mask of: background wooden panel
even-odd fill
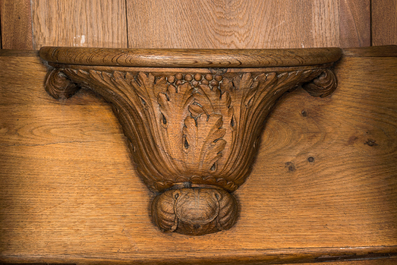
[[[283,48],[292,47],[297,48],[327,46],[338,46],[339,42],[338,13],[338,1],[274,1],[264,1],[258,0],[246,1],[242,0],[224,1],[218,1],[206,0],[202,1],[184,0],[160,1],[154,0],[147,1],[127,0],[129,47],[134,48],[264,48]]]
[[[148,208],[153,197],[136,175],[128,154],[123,133],[109,106],[93,94],[83,90],[69,100],[59,102],[47,95],[43,88],[45,69],[36,56],[14,57],[9,54],[0,58],[1,71],[0,80],[0,260],[59,261],[96,263],[100,261],[168,261],[172,259],[194,263],[212,260],[227,261],[276,261],[308,260],[318,256],[347,256],[397,251],[397,134],[397,77],[393,71],[397,66],[397,58],[385,57],[346,57],[337,67],[339,87],[331,97],[321,99],[311,97],[300,88],[284,97],[268,120],[254,170],[246,183],[235,193],[241,205],[241,213],[237,225],[229,231],[198,237],[162,233],[151,223]]]
[[[34,44],[34,49],[38,49],[43,46],[95,47],[114,47],[123,48],[127,47],[127,38],[126,19],[125,0],[89,0],[85,1],[75,0],[59,0],[55,1],[47,0],[32,0],[32,13]]]
[[[322,263],[325,265],[393,265],[397,264],[397,259],[395,258],[392,258],[388,259],[381,259],[361,260],[355,260],[347,262],[341,261]],[[317,265],[322,264],[317,262],[318,263],[307,263],[301,265]],[[285,264],[288,265],[293,265],[291,264]]]
[[[201,1],[185,0],[160,1],[154,0],[146,1],[136,0],[127,0],[129,47],[134,48],[296,48],[341,46],[345,47],[364,46],[370,46],[370,18],[369,1],[343,0],[338,1],[330,0],[279,1],[275,0],[268,1],[256,0],[247,1],[243,0],[221,1],[205,0]]]
[[[366,47],[371,46],[371,15],[370,0],[339,0],[339,16],[340,38],[340,46],[345,48],[350,47]]]
[[[33,48],[32,38],[31,9],[30,0],[1,0],[0,3],[0,15],[1,27],[0,34],[1,32],[2,49],[30,50],[34,49]]]
[[[397,45],[397,0],[372,0],[372,45],[376,46],[383,45]]]
[[[3,5],[2,0],[0,0],[0,49],[2,49],[2,31],[1,27],[2,15],[2,8],[3,10],[2,5]]]
[[[348,262],[343,261],[339,261],[322,263],[305,263],[301,265],[317,265],[321,264],[328,265],[393,265],[397,264],[397,259],[395,258],[392,258],[388,259],[380,259],[360,260],[352,260]],[[292,264],[284,264],[287,265],[294,265]]]
[[[397,259],[395,258],[392,258],[388,259],[381,259],[361,260],[355,260],[347,262],[341,261],[322,263],[325,265],[393,265],[397,264]],[[301,265],[317,265],[322,264],[317,262],[318,263],[305,263]],[[291,264],[285,264],[288,265],[293,265]]]
[[[126,1],[94,0],[85,1],[71,0],[52,1],[48,0],[3,0],[2,19],[5,30],[2,35],[3,41],[9,43],[2,48],[37,49],[44,45],[51,46],[111,47],[152,48],[290,48],[334,46],[343,47],[370,46],[370,0],[317,0],[287,1],[273,0],[269,1],[257,0],[245,1],[241,0],[223,1],[205,0],[200,1],[184,0],[156,1],[130,0]],[[379,5],[382,13],[385,5]],[[32,44],[32,26],[33,28],[33,47]]]

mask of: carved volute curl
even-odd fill
[[[336,89],[337,81],[331,67],[341,56],[341,50],[336,48],[324,49],[266,50],[136,50],[44,47],[40,51],[40,56],[49,62],[51,68],[45,82],[47,92],[55,98],[69,97],[81,87],[92,89],[110,103],[124,130],[138,173],[149,189],[160,194],[152,201],[151,214],[154,223],[164,232],[175,232],[192,235],[201,235],[229,229],[234,225],[238,217],[238,203],[232,194],[249,176],[258,147],[265,120],[275,102],[285,93],[301,85],[313,96],[326,97]]]
[[[62,98],[68,98],[70,97],[79,90],[79,87],[74,84],[67,76],[60,71],[60,69],[55,68],[49,71],[48,71],[47,75],[45,79],[45,88],[48,93],[53,97],[57,99]]]

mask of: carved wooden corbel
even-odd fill
[[[341,57],[341,50],[336,48],[269,50],[150,50],[43,47],[39,54],[51,67],[45,80],[45,90],[55,98],[69,98],[81,87],[95,91],[111,104],[124,130],[138,173],[149,189],[160,194],[152,201],[151,214],[154,222],[162,231],[196,235],[201,235],[229,229],[236,223],[239,210],[237,202],[232,194],[249,176],[258,147],[265,119],[278,99],[285,93],[301,85],[313,96],[325,97],[335,90],[337,82],[331,66]]]

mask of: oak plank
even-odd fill
[[[339,13],[340,21],[339,19],[340,37],[340,47],[346,48],[351,47],[362,47],[371,46],[371,8],[370,0],[339,0]]]
[[[346,261],[342,261],[330,262],[324,263],[327,265],[392,265],[397,264],[397,259],[395,258],[389,258],[383,259],[378,259],[358,260],[351,260],[347,262]],[[320,263],[306,263],[302,265],[317,265]]]
[[[39,49],[43,46],[93,47],[114,47],[123,48],[127,47],[126,13],[124,0],[93,0],[89,1],[69,0],[49,1],[51,0],[32,0],[32,14],[34,45],[33,49]]]
[[[311,261],[323,257],[322,261],[338,258],[364,257],[370,253],[382,256],[397,252],[397,166],[395,162],[397,158],[397,77],[391,70],[397,67],[397,57],[345,57],[336,68],[339,86],[331,97],[321,99],[309,97],[301,88],[281,99],[267,122],[260,149],[252,174],[236,194],[242,207],[237,226],[228,231],[194,238],[178,234],[163,234],[154,227],[147,213],[152,196],[136,175],[127,150],[124,136],[109,106],[83,89],[68,101],[60,102],[46,95],[42,82],[46,74],[36,57],[5,57],[0,57],[0,64],[6,73],[0,75],[0,231],[0,260],[11,262],[35,262],[118,263],[145,262],[171,263],[176,261],[190,264],[241,262],[249,263]],[[20,68],[11,68],[13,64],[19,64]],[[84,101],[92,96],[90,103]]]
[[[0,8],[1,27],[0,34],[1,32],[2,49],[27,50],[33,50],[32,31],[31,8],[31,4],[30,0],[0,0],[1,7]]]
[[[373,0],[372,3],[372,46],[389,45],[397,45],[397,0]]]
[[[216,1],[208,0],[202,1],[184,0],[160,1],[152,0],[148,1],[128,0],[127,5],[128,35],[129,48],[260,48],[298,48],[321,47],[339,47],[339,1],[324,0],[286,1],[263,1],[259,0],[247,1],[242,0],[224,1]]]

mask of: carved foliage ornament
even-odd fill
[[[200,66],[200,68],[186,68],[183,59],[167,61],[166,57],[158,59],[157,66],[164,65],[178,68],[148,68],[154,59],[150,58],[142,62],[141,54],[146,52],[148,57],[160,50],[139,50],[120,62],[116,60],[106,62],[107,54],[113,54],[113,58],[119,58],[126,55],[124,51],[104,49],[43,48],[40,53],[52,66],[47,76],[45,86],[48,93],[55,98],[69,98],[81,87],[92,89],[111,103],[125,133],[138,173],[150,190],[160,193],[152,202],[151,213],[154,222],[162,231],[196,235],[200,235],[230,229],[235,223],[238,216],[238,204],[232,193],[245,181],[250,173],[257,150],[265,119],[275,103],[284,93],[301,85],[312,95],[324,97],[332,93],[337,85],[335,75],[329,68],[332,62],[340,58],[340,49],[317,49],[319,53],[332,54],[324,60],[324,65],[317,62],[312,66],[302,58],[297,50],[289,50],[298,53],[296,61],[304,66],[280,67],[283,63],[295,63],[289,58],[279,63],[269,62],[272,54],[258,59],[256,68],[243,68],[248,62],[243,58],[239,58],[239,51],[234,51],[234,57],[212,60],[211,64],[215,66],[222,65],[227,58],[230,68],[203,68],[209,61],[206,53],[194,62],[190,62],[191,67]],[[182,57],[200,54],[201,50],[167,50],[163,50],[164,56],[169,52]],[[95,59],[102,51],[104,60]],[[116,66],[124,63],[132,67]],[[260,66],[272,63],[268,68]],[[214,55],[223,51],[215,50]],[[74,54],[73,61],[69,59]]]

